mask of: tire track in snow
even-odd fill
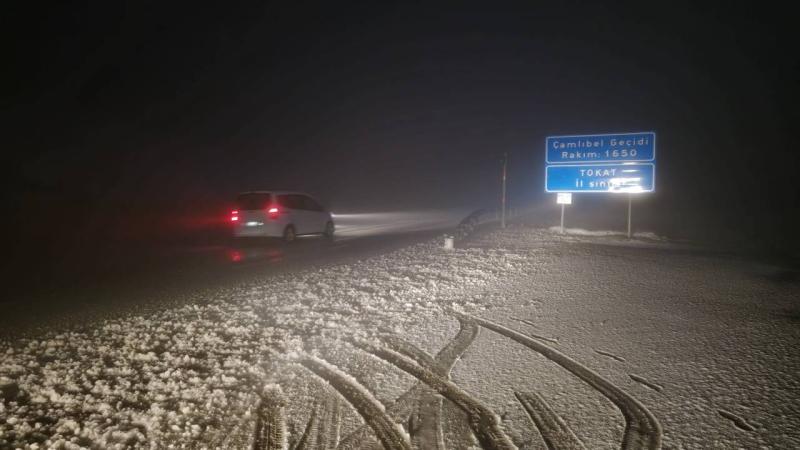
[[[410,416],[408,422],[408,429],[412,446],[415,449],[429,449],[434,450],[445,449],[444,438],[441,426],[441,417],[442,399],[431,390],[431,394],[419,399],[415,409]]]
[[[254,429],[250,429],[250,419],[248,414],[243,414],[231,428],[224,431],[220,430],[215,434],[216,436],[210,440],[209,448],[228,448],[236,445],[240,447],[243,445],[238,443],[239,441],[253,444]],[[254,403],[257,411],[260,400],[260,394],[252,393],[247,403]]]
[[[660,392],[663,390],[663,386],[649,381],[643,377],[633,374],[629,374],[629,376],[632,380],[637,382],[655,391]]]
[[[287,438],[284,406],[285,408],[285,400],[282,391],[278,385],[271,385],[265,387],[260,396],[261,397],[256,410],[256,421],[254,431],[252,447],[253,450],[284,450],[288,447]]]
[[[513,318],[512,316],[512,320],[514,320],[528,325],[535,328],[538,328],[538,326],[533,322],[529,320],[523,319]]]
[[[437,427],[436,436],[443,435],[441,415],[442,410],[448,411],[452,409],[451,404],[442,402],[440,397],[435,395],[435,391],[423,383],[419,382],[408,391],[402,395],[391,405],[387,409],[387,413],[398,422],[408,423],[412,438],[417,439],[413,444],[418,444],[421,437],[419,427],[419,421],[412,423],[411,417],[415,414],[419,415],[420,399],[432,396],[441,404],[440,408],[429,404],[430,410],[427,406],[422,414],[429,418],[427,424]],[[406,352],[417,355],[413,359],[421,361],[434,360],[433,366],[439,367],[444,375],[448,377],[456,362],[462,357],[479,333],[480,329],[476,322],[465,318],[458,318],[460,325],[459,331],[453,339],[437,353],[436,357],[432,359],[428,354],[409,343],[400,339],[395,339],[395,345],[403,342],[401,346]],[[361,427],[353,432],[343,439],[337,448],[341,450],[364,448],[362,444],[370,439],[369,427]],[[444,442],[437,439],[433,442],[428,442],[426,448],[444,448]],[[458,442],[467,445],[472,443],[472,435],[466,435]],[[434,411],[439,413],[438,417],[429,417]],[[457,414],[464,414],[461,409],[457,409]],[[472,434],[470,430],[465,429],[466,433]]]
[[[299,358],[298,363],[327,382],[342,395],[363,418],[366,424],[370,426],[378,439],[386,450],[410,450],[410,443],[403,429],[392,421],[386,413],[382,404],[363,386],[354,379],[330,363],[309,355],[304,355]]]
[[[446,448],[445,439],[443,413],[461,419],[466,419],[465,413],[450,402],[445,402],[432,388],[420,383],[420,391],[417,396],[416,417],[420,425],[418,430],[412,437],[412,443],[416,448],[437,450]],[[438,374],[448,379],[455,364],[469,347],[477,336],[480,330],[477,324],[472,321],[459,320],[460,328],[456,336],[438,352],[435,359],[436,365],[431,367],[438,370]],[[474,442],[469,428],[462,425],[462,427],[453,427],[450,439],[451,443],[460,447],[470,445]]]
[[[729,420],[737,427],[745,431],[752,432],[756,429],[751,425],[743,418],[733,413],[721,409],[717,411],[721,416]]]
[[[499,334],[517,342],[546,357],[595,388],[619,408],[626,420],[626,425],[622,443],[622,449],[659,449],[661,445],[662,430],[658,421],[648,409],[634,398],[592,370],[574,360],[562,353],[523,334],[487,320],[472,317],[478,324]]]
[[[315,406],[312,411],[312,414],[299,441],[289,450],[308,450],[315,447],[316,443],[316,437],[318,433],[317,415],[319,406]]]
[[[601,355],[615,360],[619,362],[625,362],[627,361],[623,358],[614,354],[602,350],[594,349],[595,352]]]
[[[438,426],[442,429],[442,433],[447,445],[451,448],[471,448],[477,444],[468,424],[468,417],[465,412],[449,401],[442,402],[441,418]],[[461,359],[466,351],[472,344],[480,332],[480,328],[476,322],[463,318],[456,318],[459,320],[460,328],[456,336],[443,348],[437,354],[436,358],[447,370],[447,377],[449,378],[455,363]]]
[[[335,448],[338,443],[341,422],[339,400],[336,394],[327,395],[323,402],[317,404],[313,410],[303,434],[300,439],[290,450],[305,450],[318,449],[327,450]]]
[[[389,348],[410,358],[422,366],[443,376],[447,376],[447,370],[428,353],[420,349],[411,343],[399,337],[392,335],[384,335],[379,337]]]
[[[545,401],[538,393],[531,393],[515,392],[514,394],[540,432],[549,450],[585,450],[585,447],[564,421]]]
[[[328,395],[326,399],[319,429],[319,433],[317,437],[317,448],[324,450],[330,450],[335,449],[338,444],[340,436],[341,420],[341,406],[338,395]]]
[[[455,364],[463,355],[478,335],[480,331],[478,324],[474,321],[463,318],[458,318],[460,325],[459,333],[442,349],[436,354],[436,361],[446,369],[445,375],[449,377],[452,370]]]
[[[469,416],[461,409],[449,401],[443,401],[442,416],[442,422],[441,426],[443,431],[445,447],[449,449],[470,449],[478,447],[478,443],[469,425]]]
[[[500,418],[491,410],[452,382],[417,363],[412,359],[390,349],[362,341],[354,341],[354,344],[363,350],[403,370],[426,384],[443,396],[458,406],[468,414],[471,429],[484,449],[491,450],[516,449],[516,447],[504,433],[500,425]]]
[[[543,336],[531,333],[527,333],[530,337],[554,344],[558,344],[558,340],[554,338],[550,338]]]
[[[408,421],[413,448],[437,450],[446,448],[444,436],[442,415],[446,410],[448,414],[465,418],[463,410],[451,408],[452,402],[445,403],[435,390],[421,382],[414,387],[413,401],[415,406],[411,412]],[[428,354],[407,341],[391,336],[385,341],[393,348],[418,362],[422,366],[448,379],[455,364],[469,347],[477,336],[480,329],[474,321],[459,320],[460,328],[456,336],[438,352],[435,359]],[[456,440],[459,446],[470,445],[474,442],[468,427],[461,429],[453,428],[455,435],[449,440]]]
[[[408,427],[411,438],[412,446],[416,449],[436,450],[445,448],[442,414],[444,408],[452,414],[452,408],[446,408],[442,398],[430,387],[421,383],[415,393],[415,407],[408,420]],[[474,321],[460,320],[460,328],[458,334],[444,347],[438,352],[436,358],[431,357],[428,353],[408,342],[395,336],[389,336],[383,339],[391,348],[417,361],[420,365],[445,378],[449,379],[451,370],[477,336],[480,329]],[[471,433],[468,429],[464,429],[461,433],[463,437],[461,444],[472,443]],[[456,409],[456,415],[463,417],[463,411]]]
[[[407,428],[410,435],[412,448],[416,449],[437,450],[445,448],[441,422],[442,399],[432,388],[420,383],[414,390],[414,394],[410,400],[413,405],[407,421]],[[405,340],[396,336],[390,335],[381,337],[382,341],[391,349],[413,360],[423,367],[443,377],[448,377],[449,370],[437,362],[431,355]]]
[[[531,337],[551,343],[558,344],[558,339],[554,338],[551,338],[531,333],[526,333]],[[534,328],[538,328],[534,323],[528,320],[522,319],[512,319],[517,321],[528,325]]]

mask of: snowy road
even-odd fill
[[[204,301],[207,291],[237,285],[253,278],[343,263],[384,253],[428,239],[446,230],[451,230],[470,212],[462,209],[391,212],[349,213],[336,215],[336,238],[333,243],[315,236],[302,237],[290,245],[267,239],[248,239],[236,241],[219,237],[205,244],[127,246],[86,250],[84,254],[59,254],[58,280],[42,273],[53,261],[41,260],[31,267],[15,267],[17,279],[28,280],[21,284],[22,288],[7,292],[0,299],[0,337],[13,337],[37,328],[61,327],[65,324],[82,324],[126,312],[136,312],[188,301]]]
[[[518,226],[473,237],[456,250],[445,251],[436,240],[361,259],[268,276],[207,293],[202,302],[188,302],[170,309],[139,313],[73,330],[0,344],[0,448],[161,447],[224,448],[371,448],[375,442],[386,448],[631,448],[800,448],[800,356],[796,350],[800,337],[800,286],[794,271],[740,259],[712,256],[648,236],[629,242],[611,234],[558,236],[549,230]]]

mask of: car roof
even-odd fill
[[[277,195],[284,194],[295,194],[311,196],[311,195],[304,192],[299,191],[279,190],[257,190],[253,191],[246,191],[238,193],[237,195],[256,194],[273,194]]]

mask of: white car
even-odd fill
[[[231,213],[230,220],[233,226],[233,235],[238,238],[243,237],[279,237],[288,242],[294,241],[297,236],[318,234],[332,239],[335,229],[332,215],[327,211],[312,197],[302,192],[282,191],[253,191],[241,193],[237,196],[236,207]]]

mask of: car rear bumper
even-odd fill
[[[275,222],[268,222],[264,223],[260,222],[252,222],[250,223],[244,223],[238,224],[234,227],[233,234],[236,237],[283,237],[283,225]]]

